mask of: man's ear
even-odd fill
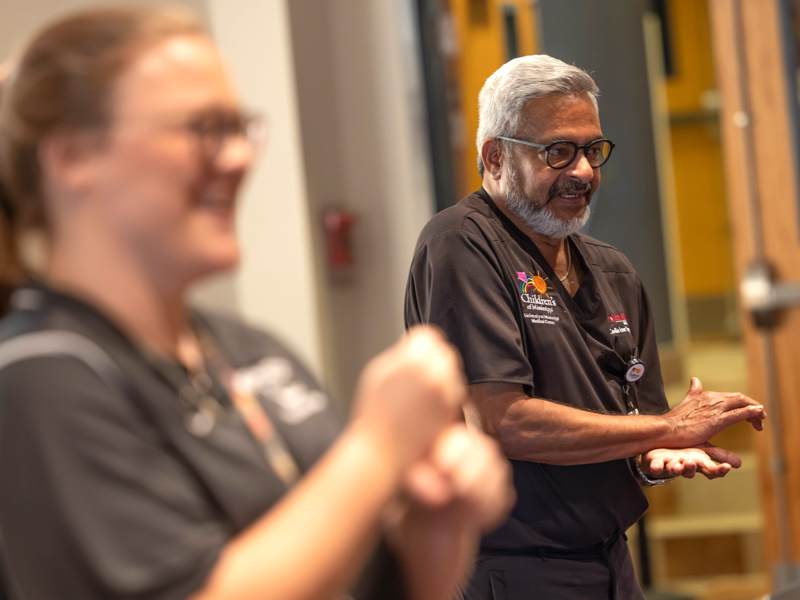
[[[68,192],[79,193],[88,191],[94,185],[99,166],[97,159],[101,156],[100,148],[102,144],[102,132],[97,130],[73,129],[68,129],[52,133],[40,143],[38,151],[39,162],[44,180],[49,184]]]
[[[495,138],[487,138],[482,141],[480,156],[484,166],[484,175],[496,180],[500,179],[504,159],[503,148],[499,141]]]

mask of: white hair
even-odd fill
[[[503,136],[512,137],[519,128],[522,110],[527,102],[534,99],[556,94],[575,94],[588,93],[596,108],[599,90],[591,76],[582,69],[546,55],[533,55],[516,58],[506,63],[487,79],[479,95],[479,122],[476,141],[478,152],[478,171],[482,177],[485,169],[480,155],[482,143],[485,139]]]

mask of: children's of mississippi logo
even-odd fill
[[[537,324],[555,325],[560,320],[559,316],[554,315],[554,309],[557,305],[555,298],[551,297],[548,291],[552,291],[552,287],[548,285],[548,278],[537,271],[536,276],[531,272],[517,272],[517,276],[520,293],[520,298],[524,307],[523,316],[532,323]]]
[[[536,276],[531,273],[517,272],[517,276],[520,281],[519,285],[521,294],[529,294],[530,291],[536,291],[541,296],[548,298],[550,297],[547,291],[553,288],[547,285],[548,277],[542,277],[538,270]]]

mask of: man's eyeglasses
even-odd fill
[[[563,169],[569,166],[575,159],[579,150],[583,150],[588,162],[592,168],[597,168],[606,163],[616,145],[609,140],[605,139],[596,140],[585,145],[579,145],[569,141],[557,141],[547,145],[540,144],[514,138],[499,136],[495,138],[539,148],[545,152],[547,165],[554,169]]]
[[[185,124],[185,128],[197,137],[203,157],[210,162],[214,161],[220,153],[227,142],[234,138],[243,138],[255,152],[266,139],[266,126],[262,116],[236,113],[213,112],[200,115]]]

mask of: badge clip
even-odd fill
[[[634,357],[632,357],[626,364],[625,381],[632,383],[638,381],[645,374],[645,364],[640,360]]]

